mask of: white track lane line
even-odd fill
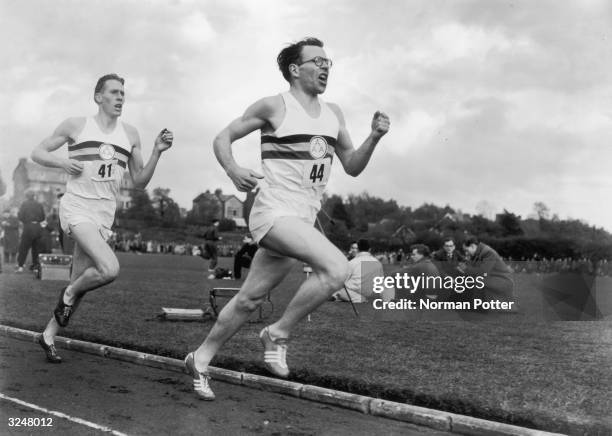
[[[80,418],[70,416],[60,412],[51,410],[11,397],[5,395],[0,392],[0,399],[15,403],[39,411],[83,425],[88,427],[118,436],[128,436],[127,434],[111,429],[111,428],[96,424]]]

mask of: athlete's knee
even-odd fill
[[[348,261],[342,257],[327,262],[323,267],[319,273],[319,276],[325,288],[330,291],[335,291],[343,287],[346,280],[349,274],[349,268]]]
[[[236,297],[236,309],[240,311],[247,312],[252,312],[256,310],[264,301],[266,297],[256,297],[245,295],[238,294]]]
[[[120,269],[119,263],[118,263],[117,259],[109,259],[100,263],[98,268],[101,278],[105,283],[109,283],[113,281],[118,277]]]

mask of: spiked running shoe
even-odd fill
[[[207,371],[203,372],[198,371],[195,366],[195,357],[194,352],[190,352],[185,359],[185,364],[187,371],[193,378],[193,386],[195,392],[201,400],[211,401],[215,399],[215,395],[210,386],[209,382],[211,378]]]
[[[260,337],[264,350],[264,362],[268,370],[275,375],[282,378],[287,378],[289,374],[289,370],[286,361],[287,343],[289,339],[283,338],[272,339],[269,333],[269,327],[265,327],[260,333]]]
[[[65,304],[63,298],[67,287],[62,289],[59,296],[59,300],[53,313],[56,321],[61,327],[65,327],[68,325],[69,321],[74,309],[74,306]]]
[[[58,355],[54,344],[47,344],[44,339],[44,335],[42,333],[38,338],[38,343],[45,352],[46,356],[48,362],[53,363],[62,363],[62,358]]]

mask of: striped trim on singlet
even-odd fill
[[[87,141],[68,146],[69,158],[80,161],[92,161],[101,160],[101,158],[98,151],[100,146],[106,142],[103,141]],[[115,154],[114,159],[116,159],[119,166],[125,169],[127,167],[127,163],[131,155],[131,153],[123,148],[113,144],[111,144],[115,150]]]
[[[318,136],[324,138],[328,145],[327,151],[324,157],[328,157],[333,158],[336,142],[336,138],[324,135],[295,134],[282,137],[278,137],[270,135],[261,135],[261,159],[279,159],[302,160],[312,160],[314,159],[310,153],[310,143],[311,139]]]

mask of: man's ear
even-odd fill
[[[290,64],[288,68],[291,75],[295,77],[297,77],[299,74],[299,68],[297,64]]]
[[[98,104],[100,104],[102,102],[102,98],[100,94],[99,93],[95,93],[94,96],[94,101]]]

